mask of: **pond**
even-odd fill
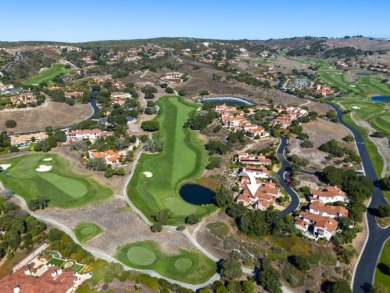
[[[182,198],[187,202],[192,204],[199,205],[209,204],[213,203],[213,199],[215,194],[215,192],[203,186],[196,184],[184,184],[180,189],[179,193]]]
[[[370,76],[371,74],[363,72],[359,72],[355,74],[358,76]]]
[[[215,104],[225,104],[229,106],[239,106],[250,105],[252,106],[256,104],[252,102],[243,98],[230,96],[216,96],[214,97],[207,97],[195,99],[198,101],[203,103],[205,102],[209,102]]]
[[[372,102],[385,103],[390,103],[390,96],[372,96],[371,99]]]

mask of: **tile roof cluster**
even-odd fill
[[[324,96],[331,95],[333,95],[335,92],[330,86],[321,84],[318,84],[316,90],[316,92]]]
[[[243,151],[242,151],[237,154],[238,160],[239,162],[248,164],[259,165],[269,165],[273,162],[271,160],[266,157],[262,155],[258,155],[248,154],[247,152]]]
[[[112,150],[109,150],[105,152],[99,152],[96,150],[91,150],[89,153],[90,157],[95,158],[103,158],[105,159],[107,163],[114,163],[118,161],[120,157],[120,154]]]
[[[335,232],[336,229],[338,225],[338,221],[330,217],[325,217],[314,214],[309,212],[303,211],[299,212],[299,216],[303,219],[309,220],[314,226],[316,228],[321,228],[331,233]]]
[[[315,203],[311,203],[310,206],[310,212],[313,213],[325,213],[334,218],[344,217],[348,217],[349,212],[348,211],[345,207],[341,206],[337,206],[327,205],[321,202],[317,202]]]
[[[310,189],[310,200],[311,202],[316,201],[323,201],[325,198],[327,202],[334,201],[339,201],[341,198],[344,202],[348,201],[348,196],[347,198],[346,193],[336,186],[329,186],[323,190],[319,189],[318,190],[314,189]]]
[[[21,269],[14,273],[12,273],[0,280],[0,291],[3,293],[12,293],[16,292],[25,293],[64,293],[68,291],[74,284],[75,280],[74,272],[66,269],[62,270],[59,268],[53,268],[51,267],[39,277],[35,277],[29,274],[26,274],[24,270]]]

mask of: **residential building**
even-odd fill
[[[316,90],[317,93],[322,95],[324,96],[333,95],[335,92],[330,86],[326,85],[318,84]]]
[[[319,189],[318,190],[312,189],[310,191],[310,196],[309,198],[311,203],[318,201],[325,203],[332,203],[340,201],[341,202],[349,202],[349,200],[345,193],[341,189],[336,186],[329,186],[323,190]]]
[[[36,133],[24,134],[16,135],[12,135],[11,138],[11,145],[13,146],[24,147],[28,146],[31,142],[39,142],[48,138],[48,135],[44,132],[40,132]]]
[[[160,76],[160,80],[164,82],[171,83],[181,83],[182,81],[181,77],[183,76],[183,73],[177,72],[169,72],[165,73],[162,73]]]
[[[104,152],[100,152],[96,150],[90,150],[89,153],[89,157],[92,158],[102,158],[105,160],[106,164],[110,164],[114,166],[118,165],[120,163],[119,160],[121,156],[120,154],[112,150],[109,150]]]
[[[321,202],[315,202],[317,203],[312,203],[309,205],[309,209],[310,213],[316,214],[322,216],[334,218],[338,219],[342,217],[348,217],[348,211],[345,207],[341,206],[334,206],[325,204]]]
[[[257,155],[249,154],[244,151],[242,151],[237,154],[238,160],[240,162],[245,164],[256,165],[269,165],[273,162],[271,160],[262,155]]]
[[[310,213],[310,212],[301,211],[296,219],[295,225],[297,229],[298,229],[305,233],[310,235],[316,239],[320,238],[324,238],[329,241],[331,237],[335,234],[338,225],[338,221],[333,218],[329,217],[325,217]]]
[[[86,140],[91,140],[93,141],[101,137],[109,136],[113,136],[113,132],[103,131],[99,129],[95,129],[89,130],[91,129],[88,129],[84,130],[78,130],[69,132],[66,134],[67,138],[67,143],[69,143],[73,141]]]
[[[32,102],[34,102],[36,97],[35,96],[33,93],[29,92],[25,93],[23,93],[16,95],[11,96],[10,99],[12,103],[12,104],[17,105],[22,104],[26,104]]]
[[[84,92],[73,91],[71,92],[65,92],[65,97],[68,98],[76,99],[82,97],[83,93]]]
[[[110,104],[114,105],[117,104],[118,104],[122,106],[126,103],[127,99],[129,99],[131,98],[131,94],[130,93],[114,92],[111,95]]]

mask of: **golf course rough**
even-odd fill
[[[94,223],[83,222],[76,225],[73,230],[76,236],[80,242],[85,242],[95,237],[104,231],[101,227]]]
[[[162,209],[168,208],[175,214],[168,223],[173,224],[183,223],[185,218],[191,214],[195,214],[201,217],[206,215],[215,210],[215,205],[202,205],[204,206],[193,205],[183,200],[179,194],[179,189],[184,183],[197,178],[204,169],[207,163],[208,154],[199,138],[198,132],[183,127],[188,118],[195,113],[199,105],[184,100],[183,98],[175,96],[163,96],[156,102],[160,108],[160,114],[156,118],[160,123],[160,129],[158,133],[155,133],[153,138],[158,140],[163,143],[163,150],[157,154],[143,154],[140,158],[136,169],[127,189],[130,200],[150,219]],[[144,175],[150,172],[154,175],[150,177]]]
[[[217,264],[198,251],[189,251],[182,249],[177,253],[169,254],[162,252],[157,244],[152,241],[142,241],[120,246],[117,251],[114,257],[126,265],[138,269],[155,271],[163,276],[186,283],[193,284],[199,284],[204,282],[211,278],[215,273],[217,268]]]
[[[30,154],[8,160],[0,163],[12,164],[7,170],[7,172],[0,173],[0,179],[6,188],[23,197],[27,202],[40,196],[48,197],[49,201],[49,206],[56,206],[66,208],[79,206],[91,202],[105,199],[112,195],[112,190],[99,184],[89,176],[82,174],[78,174],[71,171],[72,165],[69,161],[58,155],[50,154],[51,161],[50,162],[51,169],[46,172],[38,172],[37,169],[42,165],[48,165],[48,161],[43,161],[48,158],[48,154]]]

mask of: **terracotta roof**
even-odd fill
[[[312,195],[316,195],[322,197],[332,197],[341,196],[346,197],[346,194],[341,189],[336,186],[330,186],[325,189],[326,190],[321,190],[311,189],[310,192]]]
[[[51,267],[40,277],[35,277],[30,275],[26,275],[23,269],[21,269],[14,273],[12,273],[0,280],[0,287],[2,293],[13,293],[16,286],[19,286],[20,290],[20,293],[64,293],[74,285],[74,272],[69,270],[62,270],[62,274],[57,275],[53,278],[51,275],[55,268]]]
[[[320,202],[315,202],[317,203],[311,203],[310,205],[310,209],[312,209],[325,212],[329,214],[333,214],[337,216],[340,215],[347,217],[349,212],[348,211],[345,207],[340,206],[336,206],[326,205],[324,203]]]
[[[338,225],[338,221],[330,217],[325,217],[314,214],[309,212],[301,211],[299,214],[300,216],[313,222],[314,222],[314,226],[318,228],[322,228],[332,233],[336,228]]]

